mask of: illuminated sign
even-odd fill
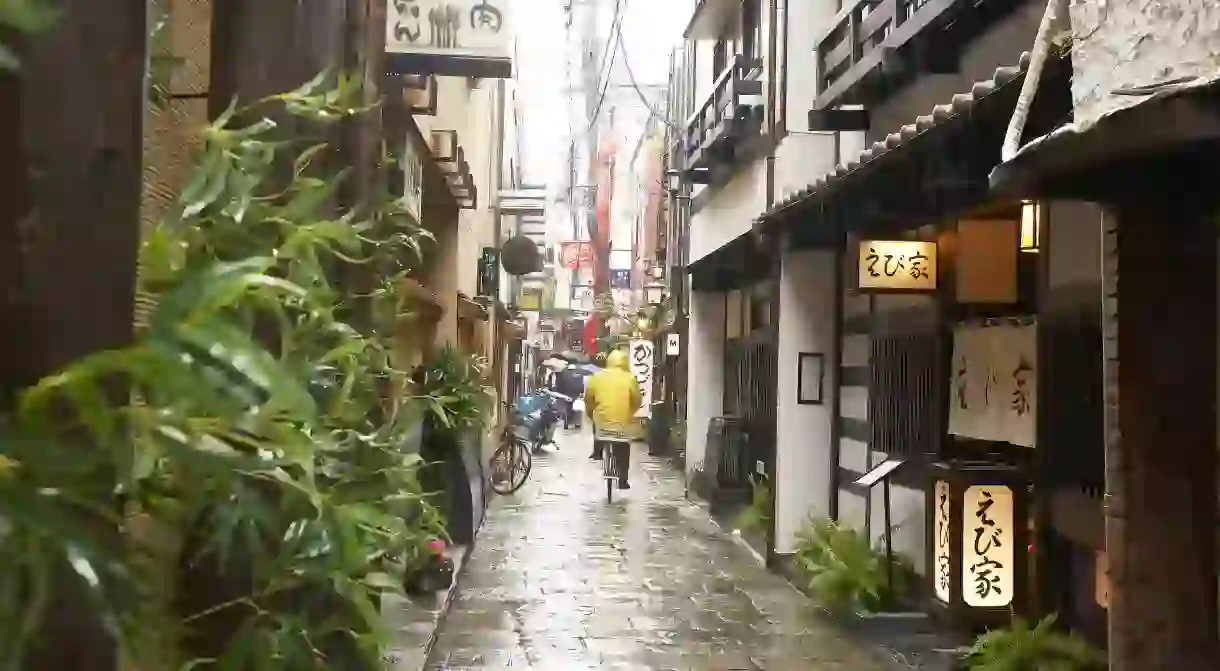
[[[967,488],[964,495],[962,534],[962,595],[966,605],[975,608],[993,608],[1006,607],[1012,602],[1014,594],[1014,568],[1015,554],[1014,503],[1012,490],[1004,485],[975,485]]]
[[[935,242],[913,241],[891,241],[870,240],[859,242],[858,285],[861,290],[886,291],[934,291],[937,287],[937,248]]]

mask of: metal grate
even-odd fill
[[[874,335],[871,342],[869,393],[869,418],[872,449],[892,455],[913,457],[936,452],[943,427],[942,410],[944,391],[948,384],[942,364],[943,352],[941,334],[934,332]]]

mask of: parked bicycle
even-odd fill
[[[508,412],[508,419],[501,434],[500,443],[489,461],[490,485],[493,491],[501,495],[510,495],[520,489],[526,482],[532,469],[532,454],[533,450],[530,427],[522,419],[510,403],[502,403]]]

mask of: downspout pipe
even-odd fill
[[[1001,150],[1001,161],[1006,162],[1012,160],[1019,150],[1030,108],[1036,95],[1042,73],[1055,36],[1055,30],[1068,15],[1068,0],[1048,0],[1030,56],[1030,60],[1014,112],[1008,126]]]

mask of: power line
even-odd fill
[[[605,82],[600,91],[598,100],[590,117],[588,125],[585,131],[587,133],[592,130],[598,119],[609,88],[611,74],[618,49],[613,47],[621,35],[622,15],[622,0],[615,0],[614,12],[610,31],[603,49],[602,61],[598,68],[599,80],[604,76]]]
[[[641,102],[648,111],[652,117],[664,124],[673,130],[673,125],[656,109],[652,105],[637,82],[630,64],[630,60],[622,37],[621,28],[617,35],[616,42],[616,50],[621,51],[623,55],[623,62],[624,68],[628,76],[630,87],[634,89]]]

